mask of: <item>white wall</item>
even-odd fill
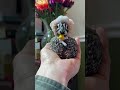
[[[74,0],[75,2],[75,3],[71,9],[69,10],[67,16],[68,14],[69,18],[73,19],[74,23],[75,23],[74,28],[74,32],[76,32],[71,35],[74,36],[80,36],[85,34],[85,0]]]

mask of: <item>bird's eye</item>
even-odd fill
[[[59,30],[59,26],[57,24],[56,29],[57,32]]]
[[[58,25],[56,25],[55,27],[57,30],[58,26]]]
[[[55,27],[58,28],[58,25]]]

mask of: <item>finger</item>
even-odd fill
[[[109,47],[108,43],[107,34],[105,30],[102,28],[100,27],[96,29],[96,31],[98,35],[99,36],[104,49],[105,50],[107,50],[109,48],[108,45]]]
[[[103,50],[103,55],[105,59],[107,57],[105,56],[109,57],[109,52],[108,48],[109,48],[108,42],[107,35],[104,29],[103,28],[99,28],[98,27],[97,32],[100,38],[101,44],[102,42]],[[103,61],[108,64],[109,62],[110,64],[110,60],[108,59],[106,59]]]
[[[110,61],[109,52],[108,47],[109,49],[108,42],[107,35],[104,29],[100,27],[101,28],[97,28],[96,31],[98,35],[100,38],[101,44],[102,42],[103,52],[103,57],[102,61],[99,72],[100,75],[105,77],[105,78],[109,79],[110,69]]]
[[[35,48],[34,42],[36,41],[32,40],[29,40],[22,50],[21,53],[34,55],[35,51],[35,49],[34,46]]]
[[[42,63],[44,61],[53,61],[58,59],[60,57],[51,49],[49,48],[51,48],[50,43],[47,43],[44,48],[40,51],[41,55],[41,59]]]
[[[44,48],[46,49],[50,49],[51,46],[50,43],[47,43]]]
[[[76,37],[75,39],[77,43],[78,52],[76,58],[80,60],[81,56],[81,52],[80,45],[80,37]]]

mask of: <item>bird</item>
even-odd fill
[[[75,58],[77,55],[78,50],[77,49],[77,44],[75,39],[70,36],[70,32],[73,30],[72,27],[74,24],[73,20],[68,18],[67,16],[59,15],[61,16],[57,16],[59,17],[57,18],[50,23],[50,27],[51,27],[54,34],[54,36],[51,40],[50,42],[51,48],[54,52],[58,54],[58,56],[62,59],[66,59]]]
[[[87,26],[86,25],[85,36],[85,75],[86,77],[95,75],[97,72],[98,74],[98,72],[100,68],[100,66],[102,62],[103,57],[102,54],[103,47],[102,49],[102,44],[98,35],[96,31],[96,30],[93,29]]]

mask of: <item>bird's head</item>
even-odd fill
[[[73,22],[73,21],[66,16],[59,16],[59,17],[50,23],[50,25],[54,33],[54,35],[58,37],[59,39],[64,40],[65,37],[68,36],[71,30],[74,23]]]
[[[56,27],[56,31],[55,31],[57,36],[59,37],[57,38],[64,40],[64,37],[67,36],[68,32],[68,27],[67,23],[63,22],[61,22],[57,24]]]

